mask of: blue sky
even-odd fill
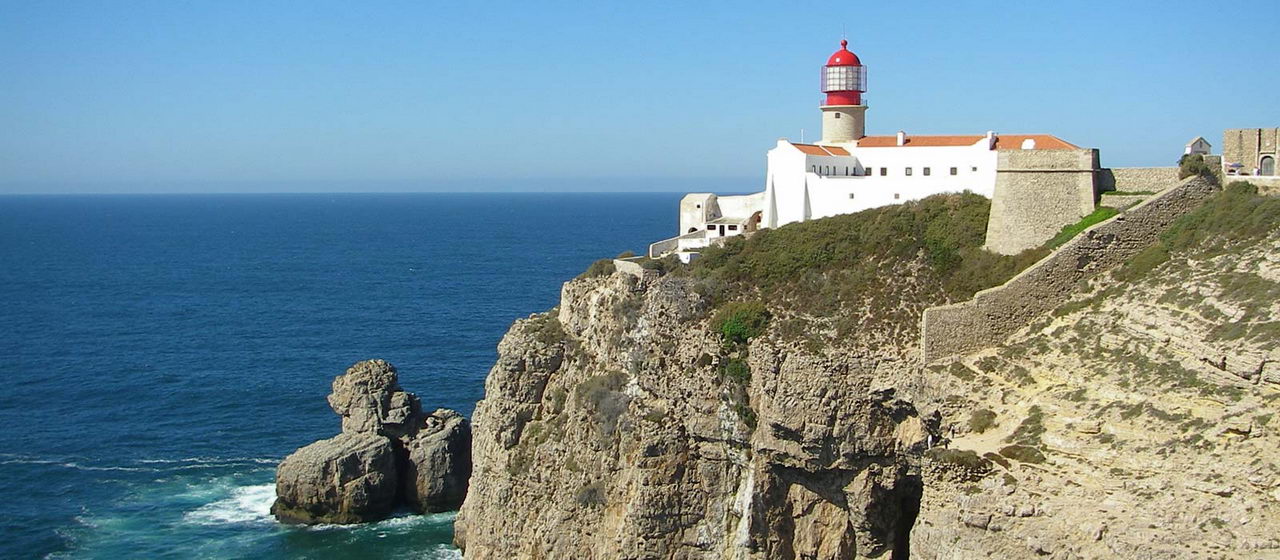
[[[34,1],[0,0],[0,192],[240,192],[460,190],[757,190],[763,178],[764,152],[779,137],[814,139],[819,126],[818,70],[845,32],[869,71],[868,133],[1052,133],[1078,145],[1101,148],[1104,166],[1171,165],[1188,139],[1202,134],[1218,148],[1224,128],[1280,125],[1280,78],[1267,59],[1276,54],[1276,2],[1033,2],[613,3]]]

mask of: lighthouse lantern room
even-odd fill
[[[867,108],[861,96],[866,92],[866,67],[862,65],[857,55],[847,49],[848,40],[841,40],[841,48],[831,55],[821,74],[821,91],[826,94],[826,100],[821,108],[823,112],[822,144],[837,144],[853,142],[865,136],[865,113]]]

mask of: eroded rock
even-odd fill
[[[357,523],[381,519],[399,507],[407,507],[422,513],[457,509],[465,498],[471,471],[471,431],[469,422],[458,412],[443,408],[425,415],[417,396],[400,388],[395,367],[381,359],[359,362],[335,379],[327,402],[342,419],[342,434],[303,447],[284,460],[277,471],[277,500],[271,511],[280,521],[296,523]]]
[[[277,470],[277,499],[270,511],[281,521],[309,524],[320,523],[357,523],[380,519],[391,513],[396,505],[398,475],[393,444],[388,438],[371,433],[344,433],[329,439],[318,441],[299,449],[282,461]]]

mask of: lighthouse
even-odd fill
[[[767,152],[763,191],[747,194],[689,193],[680,202],[678,235],[649,245],[650,258],[674,254],[687,263],[704,249],[725,243],[727,238],[801,222],[918,200],[937,194],[967,191],[993,199],[987,248],[1007,255],[1034,247],[1094,210],[1097,151],[1081,148],[1049,134],[1003,134],[921,135],[900,131],[895,135],[865,136],[866,69],[844,40],[821,69],[822,140],[812,144],[782,138]],[[1034,212],[1021,211],[1032,200]],[[1038,167],[1054,161],[1053,167]]]
[[[848,41],[841,39],[841,48],[831,55],[821,72],[821,90],[826,96],[824,104],[820,107],[822,111],[822,136],[820,144],[840,144],[853,142],[865,136],[865,115],[867,107],[863,102],[862,96],[866,91],[866,69],[856,55],[847,49]]]

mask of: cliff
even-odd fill
[[[564,285],[560,307],[516,322],[503,340],[474,417],[473,478],[456,524],[456,539],[467,558],[803,558],[1172,557],[1204,557],[1216,552],[1276,553],[1274,503],[1280,498],[1270,419],[1277,405],[1274,317],[1277,241],[1273,216],[1258,235],[1209,251],[1178,253],[1153,271],[1134,264],[1079,287],[1072,302],[992,348],[951,364],[925,367],[919,357],[919,319],[926,308],[962,300],[1006,279],[1043,253],[999,258],[978,252],[986,207],[965,196],[955,196],[765,231],[658,278],[621,274],[580,278]]]

